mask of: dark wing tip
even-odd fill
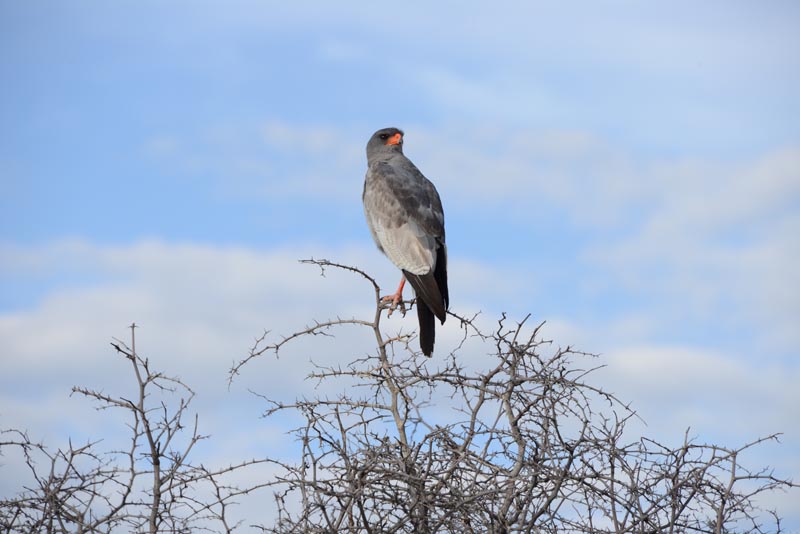
[[[406,279],[413,287],[418,301],[420,301],[420,305],[428,307],[433,314],[444,324],[446,316],[446,302],[441,292],[437,281],[433,273],[422,275],[416,275],[403,270],[404,275]]]

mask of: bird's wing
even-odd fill
[[[429,274],[436,265],[437,250],[444,244],[444,218],[439,196],[432,184],[411,164],[400,167],[383,162],[369,167],[363,197],[366,217],[374,238],[379,247],[398,268],[416,275]]]

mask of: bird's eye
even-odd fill
[[[388,139],[388,134],[381,134],[380,137],[380,139],[384,140]]]

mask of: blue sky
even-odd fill
[[[446,209],[454,311],[495,317],[503,311],[549,321],[549,337],[603,355],[603,384],[636,405],[649,425],[644,432],[680,441],[687,426],[701,438],[737,445],[771,432],[785,432],[783,446],[768,446],[753,459],[800,479],[799,434],[800,260],[800,5],[794,2],[532,3],[526,2],[369,4],[232,2],[1,2],[0,13],[0,337],[3,341],[0,426],[25,426],[57,441],[80,426],[88,406],[66,396],[72,385],[120,384],[120,370],[105,343],[135,320],[152,359],[194,386],[212,434],[252,436],[265,431],[256,401],[244,393],[249,380],[296,392],[269,377],[302,372],[310,349],[302,348],[291,362],[260,362],[231,394],[224,389],[224,372],[264,328],[286,333],[310,320],[368,310],[369,292],[346,276],[333,285],[295,260],[313,256],[360,264],[391,289],[398,274],[371,244],[360,206],[365,143],[375,129],[392,125],[406,130],[405,152],[438,186]],[[790,496],[775,496],[777,505],[800,527]],[[368,350],[368,341],[353,333],[342,342]],[[439,347],[459,335],[445,328]],[[349,353],[326,346],[332,357],[347,358]],[[233,409],[238,427],[224,427]]]

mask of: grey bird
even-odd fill
[[[403,132],[396,128],[385,128],[373,133],[366,148],[368,166],[362,198],[367,222],[374,240],[378,247],[403,273],[397,292],[382,299],[392,302],[392,308],[402,301],[402,293],[406,280],[412,285],[417,298],[416,305],[419,324],[420,349],[428,357],[433,351],[435,336],[435,319],[445,322],[449,301],[447,278],[447,256],[445,240],[444,215],[441,200],[435,187],[403,153]]]

